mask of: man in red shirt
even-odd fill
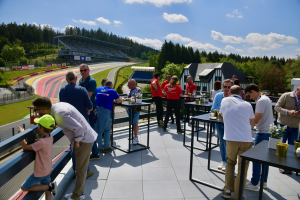
[[[169,84],[172,77],[172,76],[169,72],[167,75],[167,80],[166,80],[161,84],[161,88],[164,93],[164,89],[167,84]],[[171,123],[174,124],[174,118],[172,113],[171,116]],[[165,96],[164,94],[165,97],[166,102],[167,100],[167,95],[165,92]]]
[[[158,72],[157,71],[154,75],[154,77],[151,82],[152,101],[153,102],[155,102],[156,106],[156,111],[158,126],[163,127],[163,125],[164,125],[162,120],[163,118],[163,114],[162,97],[162,90],[160,84],[159,86],[159,81],[161,78],[161,74]]]
[[[197,91],[197,87],[193,82],[193,78],[190,76],[188,76],[186,81],[187,83],[185,93],[185,95],[189,95],[187,94],[189,93],[193,94],[195,90],[196,91]],[[188,110],[186,122],[189,122],[189,119],[188,121],[190,114],[190,113]],[[186,97],[186,101],[192,101],[195,99],[187,98]],[[191,106],[192,111],[191,109],[193,115],[194,115],[194,111],[192,107]]]

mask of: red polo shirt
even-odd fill
[[[186,87],[186,91],[185,94],[191,93],[192,95],[193,93],[193,91],[196,90],[197,92],[197,86],[193,83],[187,83]],[[192,101],[195,99],[186,98],[187,101],[191,100]]]
[[[167,94],[168,98],[168,99],[175,100],[179,100],[180,98],[179,94],[182,94],[182,89],[179,85],[175,85],[175,87],[168,87],[168,85],[166,85],[164,89]]]
[[[159,84],[158,80],[155,78],[153,78],[151,82],[151,87],[152,97],[162,97],[162,90],[160,85]],[[155,82],[158,89],[158,91],[156,91],[152,84],[152,82]]]
[[[161,85],[161,88],[164,89],[167,84],[169,84],[168,80],[164,81]],[[167,95],[165,95],[165,99],[167,99]]]

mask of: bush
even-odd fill
[[[151,92],[151,88],[150,83],[149,85],[145,85],[147,86],[141,88],[141,89],[143,93],[150,92]],[[146,98],[150,98],[153,96],[150,94],[143,94],[143,97]]]
[[[5,62],[1,57],[0,59],[0,67],[5,67],[6,66]]]
[[[26,57],[22,57],[21,59],[20,57],[20,61],[19,64],[28,64],[28,59]]]

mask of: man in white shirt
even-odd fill
[[[256,145],[264,140],[269,140],[270,135],[269,131],[270,125],[273,125],[274,123],[273,113],[272,108],[272,103],[270,99],[260,91],[258,86],[252,83],[245,88],[245,92],[250,98],[251,99],[256,101],[255,114],[255,122],[257,131],[254,143],[254,145]],[[247,182],[245,189],[255,191],[259,191],[259,187],[258,185],[261,175],[261,165],[262,164],[253,162],[253,172],[252,176],[251,181]],[[269,167],[270,166],[266,165],[265,169],[264,186],[262,187],[266,188],[267,186],[267,180]]]
[[[251,131],[255,124],[253,110],[251,104],[243,100],[240,95],[241,87],[235,85],[230,88],[230,97],[223,99],[221,105],[220,111],[222,112],[224,124],[224,140],[226,140],[227,163],[226,167],[225,176],[225,185],[224,190],[222,193],[222,197],[227,198],[231,198],[231,192],[235,191],[234,192],[233,199],[238,199],[241,165],[241,159],[239,159],[238,164],[238,173],[234,181],[235,175],[235,166],[237,162],[237,156],[243,153],[252,148],[253,143]],[[245,172],[247,173],[249,162],[247,160]],[[246,181],[246,177],[244,183],[244,185]]]
[[[75,187],[72,194],[65,195],[65,198],[69,200],[77,199],[84,199],[85,197],[83,193],[87,172],[90,155],[91,150],[94,142],[97,138],[97,133],[94,131],[85,118],[75,107],[68,103],[63,102],[57,103],[52,105],[50,99],[46,97],[40,97],[33,100],[32,103],[34,107],[34,111],[38,113],[41,117],[45,114],[50,114],[55,120],[57,125],[62,129],[63,133],[67,136],[71,143],[71,147],[75,154],[76,162],[76,180]]]

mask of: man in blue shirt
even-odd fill
[[[112,89],[113,85],[111,81],[107,81],[104,87],[98,87],[96,90],[96,98],[95,102],[98,107],[97,111],[99,116],[100,116],[98,119],[95,127],[98,134],[98,139],[97,137],[98,145],[98,149],[105,153],[109,152],[113,150],[112,147],[109,147],[109,142],[111,129],[111,125],[112,121],[110,116],[113,105],[113,102],[117,103],[121,103],[122,101],[120,97],[114,89]],[[102,138],[102,134],[104,131],[104,143],[103,145]]]
[[[88,95],[88,93],[86,89],[82,87],[80,87],[76,85],[77,77],[75,72],[73,71],[68,71],[66,74],[66,80],[69,84],[64,87],[60,89],[59,96],[60,102],[64,102],[68,103],[72,105],[84,116],[87,121],[89,121],[89,114],[91,110],[92,112],[93,106],[93,105]],[[73,169],[75,172],[76,161],[74,151],[72,151],[72,155]],[[87,172],[87,177],[89,177],[93,175],[93,171],[90,171],[88,167]]]
[[[81,64],[80,67],[80,72],[82,77],[79,81],[79,86],[83,87],[88,91],[89,99],[90,97],[92,104],[93,102],[93,110],[90,112],[89,119],[90,126],[95,130],[95,125],[98,117],[97,112],[97,106],[95,102],[96,90],[97,85],[96,80],[92,77],[90,75],[90,70],[87,64]],[[91,160],[100,158],[99,152],[95,141],[92,149],[92,153],[90,157]]]
[[[221,165],[217,167],[223,171],[225,171],[226,167],[227,158],[226,157],[226,141],[223,139],[224,135],[224,125],[222,124],[216,124],[217,133],[219,141],[220,152],[221,156]],[[230,79],[227,79],[223,81],[223,92],[216,94],[216,95],[213,101],[213,106],[212,104],[211,110],[219,110],[221,106],[222,99],[229,96],[229,91],[233,83]]]

